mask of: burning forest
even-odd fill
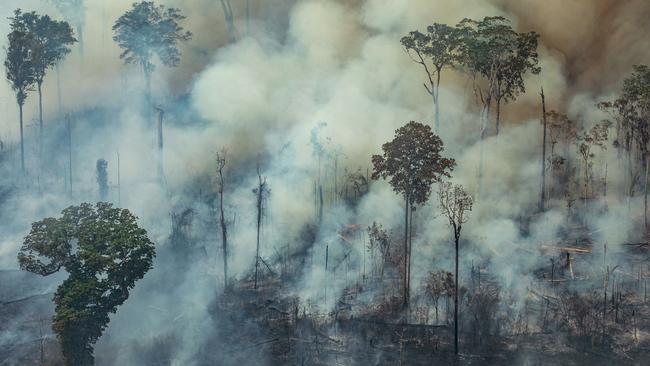
[[[0,365],[80,366],[160,365],[643,365],[650,355],[650,223],[648,203],[650,165],[650,46],[648,40],[650,5],[646,0],[569,2],[557,0],[154,0],[4,0],[0,9],[5,80],[0,87]]]

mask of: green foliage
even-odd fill
[[[13,91],[16,93],[17,103],[22,106],[27,98],[27,92],[32,90],[36,80],[34,72],[34,62],[31,50],[34,49],[36,41],[34,35],[20,22],[13,18],[11,25],[11,31],[8,35],[8,46],[6,49],[6,58],[4,63],[6,71],[6,77],[10,84]],[[15,15],[17,18],[20,14],[20,10],[16,10]]]
[[[46,218],[32,224],[32,229],[25,239],[18,256],[21,269],[46,276],[64,268],[70,275],[57,290],[54,297],[56,311],[53,321],[53,329],[59,338],[67,365],[93,365],[93,346],[109,323],[109,314],[116,312],[118,306],[128,299],[129,292],[152,266],[155,255],[154,245],[149,239],[145,230],[138,226],[136,217],[125,209],[114,208],[109,203],[98,203],[94,206],[85,202],[79,206],[72,206],[63,210],[61,218]]]
[[[434,69],[429,73],[433,76],[435,72],[439,73],[443,68],[453,66],[457,63],[459,56],[458,52],[461,47],[461,33],[457,28],[444,24],[435,23],[427,27],[427,33],[422,33],[418,31],[413,31],[401,39],[401,43],[411,56],[411,51],[415,56],[413,60],[426,66],[426,60],[430,61]]]
[[[440,155],[443,150],[443,141],[431,131],[431,127],[418,122],[411,121],[396,131],[395,138],[382,146],[383,155],[372,155],[372,162],[375,167],[371,178],[376,179],[388,179],[395,192],[402,194],[410,204],[421,204],[427,201],[431,192],[431,186],[434,182],[438,182],[442,176],[449,177],[455,165],[454,159],[445,158]]]
[[[518,33],[511,27],[509,20],[503,17],[486,17],[479,21],[464,18],[458,25],[458,29],[462,34],[463,40],[460,47],[459,61],[474,78],[478,76],[483,77],[487,84],[481,97],[486,98],[485,102],[490,102],[489,97],[493,96],[499,101],[502,97],[505,101],[514,100],[519,93],[525,92],[523,77],[527,71],[538,75],[541,70],[538,65],[538,56],[537,49],[539,36],[536,32]]]
[[[42,84],[47,70],[53,67],[67,55],[71,52],[69,46],[76,42],[72,29],[68,23],[64,21],[57,21],[52,19],[47,15],[41,16],[34,12],[22,13],[17,9],[13,18],[11,18],[13,27],[26,30],[32,38],[30,53],[33,70],[33,76],[37,84]]]
[[[178,41],[188,41],[192,36],[191,32],[184,30],[178,23],[185,18],[177,8],[166,8],[162,5],[155,5],[153,1],[143,1],[138,3],[134,3],[132,9],[123,14],[115,23],[112,28],[115,33],[113,39],[123,50],[120,56],[127,64],[139,64],[147,74],[154,70],[152,57],[157,56],[162,63],[167,66],[177,66],[180,60],[180,52],[177,47]]]

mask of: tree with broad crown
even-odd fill
[[[145,230],[138,226],[136,217],[125,209],[114,208],[109,203],[98,203],[94,206],[85,202],[78,206],[72,206],[63,210],[60,218],[46,218],[33,224],[30,233],[26,236],[17,258],[21,269],[45,276],[58,272],[63,267],[70,275],[58,288],[54,296],[55,310],[52,327],[60,342],[66,366],[85,366],[94,364],[93,346],[109,323],[109,314],[116,312],[118,306],[125,302],[136,281],[140,279],[152,268],[155,249]]]
[[[460,43],[462,39],[460,31],[457,28],[444,24],[435,23],[427,27],[427,33],[422,33],[418,31],[413,31],[401,39],[402,44],[413,61],[421,65],[426,73],[428,80],[428,86],[425,82],[424,87],[433,100],[434,106],[435,129],[439,134],[440,128],[439,101],[439,89],[441,77],[441,73],[444,68],[451,67],[457,64],[459,55]]]
[[[431,193],[432,183],[440,181],[440,177],[449,177],[455,165],[455,160],[440,156],[443,149],[443,141],[431,131],[431,127],[418,122],[411,121],[404,126],[396,130],[394,139],[382,145],[383,155],[372,155],[372,162],[374,166],[372,178],[376,180],[380,178],[387,179],[395,192],[402,195],[405,201],[404,272],[403,304],[408,307],[410,280],[410,239],[412,212],[416,206],[423,204],[427,201]]]
[[[179,23],[185,18],[177,8],[167,8],[163,5],[155,5],[153,1],[144,1],[133,4],[132,9],[123,14],[115,23],[112,28],[114,32],[113,40],[124,50],[119,57],[127,64],[136,64],[142,68],[146,86],[146,96],[149,109],[151,102],[150,78],[154,68],[154,55],[158,58],[163,65],[172,67],[177,66],[180,61],[180,52],[177,45],[181,41],[187,41],[191,39],[192,33],[183,29]]]
[[[24,29],[33,37],[32,48],[30,52],[33,70],[33,75],[37,88],[39,100],[39,134],[40,146],[39,151],[42,152],[43,122],[42,85],[48,69],[50,69],[62,60],[71,51],[69,47],[77,41],[74,37],[72,29],[68,23],[64,21],[57,21],[52,19],[47,15],[40,16],[35,12],[21,13],[20,8],[14,12],[14,17],[10,18],[13,24],[19,25],[21,29]]]
[[[21,148],[21,169],[23,174],[25,174],[24,134],[23,121],[23,107],[29,91],[32,91],[36,80],[34,72],[34,62],[32,53],[35,43],[34,35],[27,29],[24,24],[13,18],[11,24],[11,31],[8,35],[8,46],[6,49],[6,58],[4,64],[6,72],[6,77],[16,95],[16,99],[19,109],[20,140]],[[20,10],[16,10],[14,14],[20,16]]]

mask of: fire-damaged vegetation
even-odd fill
[[[650,67],[633,63],[592,84],[571,67],[589,65],[553,47],[560,37],[542,23],[515,17],[518,7],[491,5],[466,14],[420,19],[426,2],[393,2],[332,0],[163,2],[139,1],[125,5],[68,0],[52,2],[37,11],[11,10],[5,49],[6,87],[15,108],[15,136],[0,145],[0,365],[54,366],[175,365],[640,365],[650,357],[650,220],[647,213],[650,176]],[[69,69],[93,68],[93,93]],[[213,24],[215,11],[224,26],[220,33],[203,29]],[[111,19],[85,24],[86,13]],[[57,95],[58,109],[50,107],[50,95]]]

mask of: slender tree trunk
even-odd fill
[[[117,150],[117,180],[118,200],[118,206],[121,206],[121,185],[120,166],[120,157],[119,150]]]
[[[543,131],[542,152],[542,159],[541,180],[542,188],[541,188],[540,211],[544,211],[546,196],[545,198],[546,190],[546,162],[547,128],[546,110],[545,103],[545,97],[544,93],[543,86],[541,90],[542,110]],[[497,112],[498,108],[497,106]],[[497,115],[498,116],[498,111]]]
[[[435,106],[435,125],[436,131],[439,135],[440,131],[440,113],[439,109],[440,97],[439,93],[440,79],[440,74],[441,70],[437,70],[437,76],[435,88],[434,102]]]
[[[227,230],[225,220],[223,205],[223,187],[220,190],[220,220],[222,239],[222,252],[223,260],[224,282],[224,292],[228,291],[228,259]],[[224,178],[220,178],[222,183]]]
[[[458,278],[459,270],[459,233],[455,226],[454,228],[455,234],[455,280],[454,303],[454,351],[456,355],[459,353],[458,340],[458,316],[459,282]]]
[[[43,150],[43,115],[42,92],[42,81],[37,83],[38,94],[39,100],[39,157],[40,167],[42,170],[43,164],[42,166]]]
[[[56,71],[57,81],[57,93],[58,107],[58,111],[59,115],[61,115],[63,111],[62,96],[61,90],[60,69],[59,63],[57,63],[55,67]]]
[[[409,228],[408,251],[408,256],[407,284],[407,302],[410,302],[410,294],[411,284],[410,286],[411,274],[412,241],[413,225],[413,207],[411,203],[409,203]]]
[[[645,180],[643,186],[643,222],[645,229],[647,235],[648,229],[648,165],[650,165],[650,159],[648,159],[648,155],[644,153],[645,167]]]
[[[405,308],[408,307],[408,301],[407,286],[408,280],[407,280],[408,246],[409,222],[409,202],[410,200],[408,194],[405,198],[405,222],[404,245],[404,260],[403,277],[404,275],[403,284],[403,305]]]
[[[157,136],[157,142],[158,148],[157,155],[158,175],[161,183],[165,182],[163,161],[164,162],[163,155],[164,157],[163,150],[163,122],[164,112],[162,108],[158,108],[158,113]]]
[[[19,102],[18,104],[19,108],[19,119],[20,133],[21,155],[21,169],[24,176],[26,173],[25,164],[24,143],[24,138],[23,117],[23,104]]]
[[[260,256],[259,251],[260,253],[260,233],[262,213],[262,209],[263,189],[264,187],[261,176],[260,177],[258,173],[259,182],[257,196],[257,227],[256,248],[255,271],[254,289],[257,289],[258,277],[259,260]]]
[[[495,125],[496,129],[496,133],[497,137],[499,135],[500,127],[500,114],[501,98],[496,98],[496,123]]]
[[[73,179],[72,154],[72,137],[71,120],[69,114],[66,118],[67,120],[68,143],[69,177],[69,195],[71,200],[73,196],[73,184],[72,177]]]

